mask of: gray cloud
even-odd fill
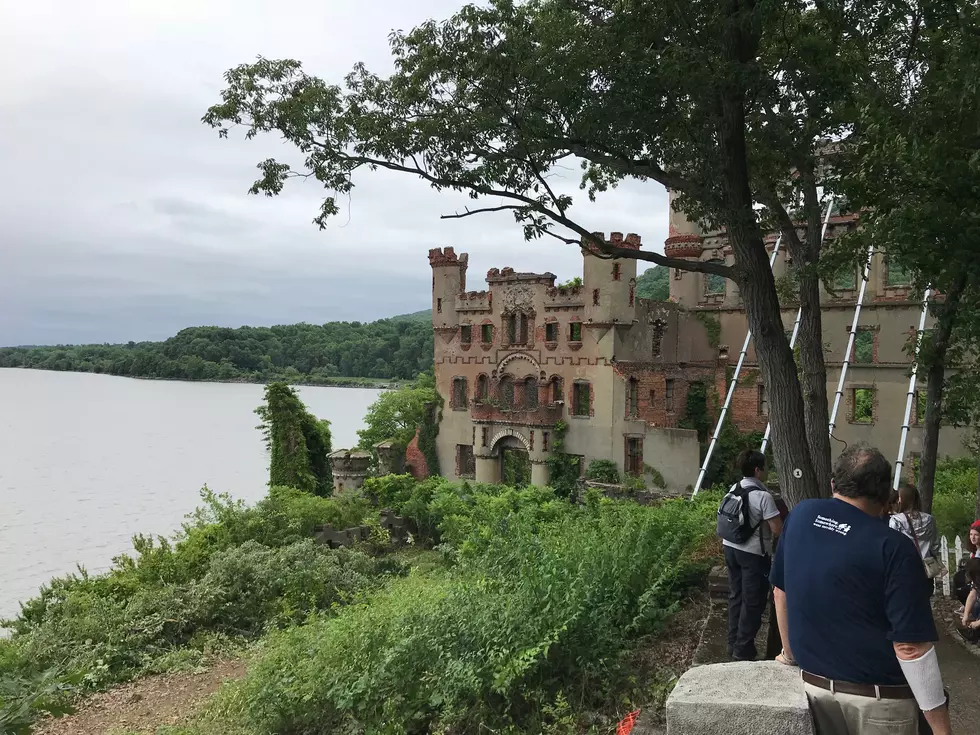
[[[578,250],[554,241],[524,242],[519,228],[507,213],[449,221],[438,219],[473,202],[459,195],[437,194],[413,178],[382,172],[361,174],[345,212],[322,233],[311,223],[323,194],[314,184],[297,184],[275,199],[246,196],[260,159],[295,155],[275,139],[222,141],[199,121],[206,107],[217,100],[225,69],[259,56],[300,58],[312,73],[337,81],[359,60],[378,72],[391,68],[386,39],[391,28],[408,28],[429,17],[446,17],[462,4],[453,0],[376,0],[274,3],[269,0],[179,0],[166,3],[135,3],[119,0],[82,3],[39,0],[7,6],[0,29],[0,61],[7,71],[0,106],[0,272],[0,344],[121,341],[165,338],[183,327],[198,324],[240,325],[378,318],[429,306],[428,248],[452,245],[471,254],[470,286],[478,288],[487,269],[509,265],[524,270],[550,270],[565,278],[581,272]],[[557,185],[576,193],[579,219],[595,230],[639,231],[648,243],[661,244],[666,235],[666,195],[654,184],[627,183],[591,205],[577,188],[578,170],[570,169]]]

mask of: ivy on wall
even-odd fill
[[[549,472],[549,484],[559,497],[570,497],[577,491],[580,470],[578,457],[564,453],[564,438],[569,425],[563,420],[559,420],[555,425],[552,431],[552,454],[547,458],[546,462]]]
[[[717,349],[720,343],[721,329],[720,319],[704,311],[694,311],[695,318],[702,324],[706,331],[708,342],[710,347]]]
[[[441,475],[438,457],[436,449],[436,438],[439,432],[439,425],[441,421],[444,402],[441,396],[437,394],[436,399],[431,405],[430,410],[425,411],[419,430],[418,439],[419,449],[425,458],[429,475],[434,476]]]

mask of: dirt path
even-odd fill
[[[954,733],[973,733],[978,731],[977,714],[980,709],[980,651],[975,644],[966,643],[955,631],[955,622],[958,616],[954,611],[955,603],[948,600],[940,600],[936,606],[936,621],[940,636],[937,646],[937,651],[943,676],[944,683],[950,694],[950,712]]]
[[[195,711],[226,680],[240,678],[245,674],[245,664],[240,660],[236,659],[219,663],[199,673],[178,673],[148,677],[96,695],[84,702],[76,714],[40,723],[35,730],[35,735],[110,735],[114,733],[155,733],[160,726],[179,724]]]

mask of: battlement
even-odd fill
[[[486,280],[489,285],[511,283],[542,284],[552,288],[557,277],[555,274],[548,272],[541,274],[526,272],[517,272],[512,268],[506,267],[502,269],[492,268],[487,272]]]
[[[592,233],[593,238],[603,241],[614,247],[635,250],[639,250],[641,246],[641,235],[634,233],[629,233],[624,236],[622,232],[611,232],[608,240],[606,240],[604,232],[598,231]],[[581,241],[582,250],[592,254],[602,254],[601,249],[597,247],[594,241],[589,238],[583,237]]]
[[[452,246],[444,248],[434,248],[429,250],[429,258],[430,266],[434,267],[457,266],[461,266],[466,267],[468,263],[468,253],[463,253],[457,254]]]
[[[483,291],[472,291],[459,293],[456,297],[455,308],[458,310],[489,310],[492,306],[492,293],[485,290]]]
[[[545,307],[554,306],[564,306],[583,305],[585,287],[575,286],[569,287],[554,287],[547,289]]]

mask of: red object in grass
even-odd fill
[[[630,713],[619,723],[616,731],[616,735],[630,735],[631,732],[640,713],[640,709]]]

